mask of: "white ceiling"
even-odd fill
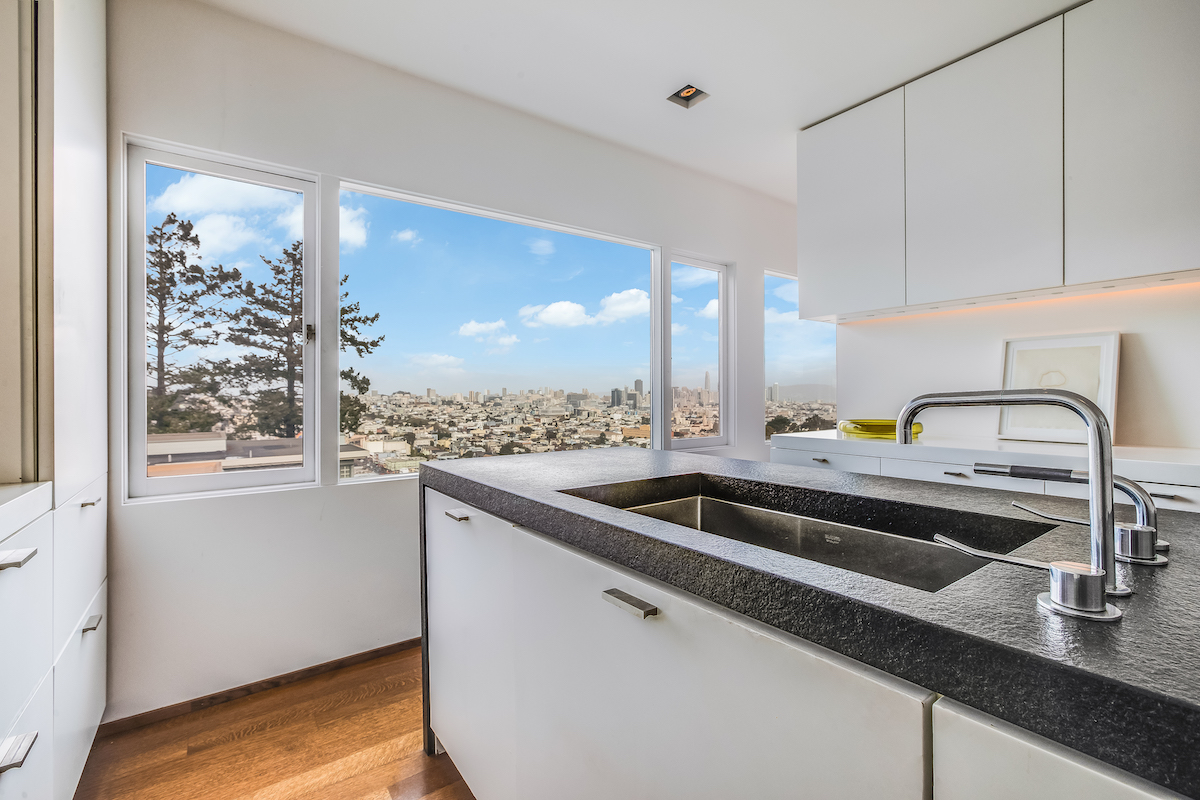
[[[607,0],[429,0],[203,0],[212,5],[304,37],[793,202],[796,130],[1071,6],[1072,0]],[[690,82],[712,95],[689,110],[664,98]]]

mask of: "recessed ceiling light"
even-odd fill
[[[709,96],[707,93],[691,85],[686,85],[666,99],[685,108],[690,108]]]

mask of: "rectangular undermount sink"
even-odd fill
[[[699,473],[562,490],[571,495],[720,536],[932,592],[938,591],[989,563],[931,540],[938,533],[982,549],[1007,553],[1049,531],[1054,525],[982,514]]]

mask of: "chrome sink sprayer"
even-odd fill
[[[919,396],[910,401],[899,413],[896,426],[898,443],[913,444],[912,427],[916,416],[925,409],[939,407],[1046,405],[1066,408],[1079,415],[1087,427],[1089,469],[1090,523],[1090,558],[1092,571],[1103,571],[1105,594],[1121,596],[1131,594],[1130,590],[1116,582],[1111,431],[1105,415],[1093,402],[1074,392],[1051,389],[1028,389],[938,393]],[[1120,612],[1110,606],[1114,614],[1096,618],[1119,618]]]

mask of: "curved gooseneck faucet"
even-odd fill
[[[1082,418],[1087,427],[1089,468],[1090,554],[1092,567],[1105,570],[1105,592],[1111,595],[1129,595],[1132,591],[1116,582],[1111,431],[1105,415],[1095,403],[1078,393],[1053,389],[1020,389],[926,394],[914,398],[901,410],[896,422],[897,442],[912,445],[912,426],[916,416],[924,409],[938,407],[1047,405],[1067,408]]]

